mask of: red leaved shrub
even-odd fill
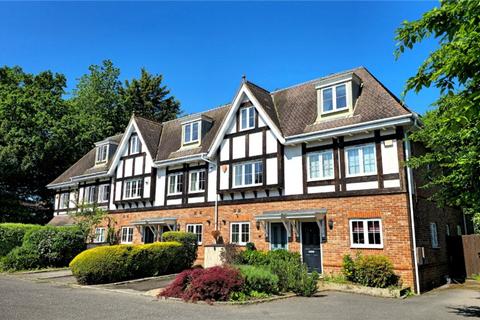
[[[225,301],[229,299],[231,293],[242,290],[244,285],[244,281],[238,270],[231,267],[219,266],[211,268],[187,270],[179,274],[176,279],[159,295],[165,297],[174,297],[181,298],[186,301],[196,301],[200,300],[209,301]]]

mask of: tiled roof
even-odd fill
[[[75,222],[71,216],[69,215],[56,215],[58,216],[54,216],[47,224],[47,225],[54,226],[66,226],[73,225]]]
[[[162,124],[139,116],[134,116],[137,125],[146,144],[146,146],[152,157],[155,158],[160,137],[162,130]]]
[[[279,121],[276,108],[272,97],[270,93],[266,90],[248,81],[246,83],[247,86],[258,101],[263,107],[263,108],[272,121],[277,127],[280,131],[281,129],[280,123]]]

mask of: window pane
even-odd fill
[[[192,124],[192,139],[190,140],[195,141],[199,140],[198,139],[199,133],[199,124],[200,123],[196,122]]]
[[[249,111],[249,118],[248,125],[249,123],[249,128],[253,128],[255,125],[255,117],[254,119],[255,113],[255,109],[256,108],[252,107],[248,109]]]
[[[320,162],[319,155],[317,154],[311,154],[313,155],[309,155],[309,166],[310,178],[314,179],[319,178],[320,178]]]
[[[175,189],[176,181],[175,183],[176,177],[177,176],[170,176],[169,191],[169,193],[175,193]]]
[[[364,168],[364,172],[367,173],[375,172],[375,164],[374,147],[372,146],[368,146],[363,148],[363,156]]]
[[[339,109],[344,108],[347,106],[346,101],[346,87],[344,83],[343,85],[336,86],[336,108]]]
[[[176,176],[176,192],[178,193],[182,193],[183,191],[183,174],[180,174]]]
[[[235,168],[235,185],[237,186],[242,185],[242,176],[243,166],[241,165],[236,165]]]
[[[192,125],[188,124],[183,128],[185,128],[184,133],[184,139],[185,143],[187,143],[191,141],[191,126]]]
[[[368,243],[371,244],[381,244],[380,229],[380,222],[378,221],[368,221]]]
[[[192,172],[190,175],[190,191],[198,191],[197,182],[198,184],[198,172]]]
[[[252,165],[250,164],[246,164],[245,166],[244,164],[245,176],[245,185],[253,184],[252,183],[253,179],[252,178]]]
[[[323,176],[324,178],[333,176],[333,154],[332,152],[322,153],[323,163]]]
[[[206,172],[204,171],[200,171],[199,174],[199,188],[197,189],[201,190],[205,190],[205,178]]]
[[[329,111],[333,110],[332,87],[327,89],[324,89],[322,92],[323,106],[323,111]]]
[[[360,167],[359,158],[359,154],[358,156],[359,150],[357,149],[351,149],[347,151],[348,171],[349,174],[356,174],[360,173]]]
[[[255,182],[256,184],[263,183],[263,165],[261,162],[257,162],[256,164],[255,162]]]
[[[242,233],[241,242],[244,243],[249,242],[249,224],[243,224],[242,227]]]
[[[243,129],[247,128],[247,108],[246,110],[245,108],[241,110],[241,129]]]
[[[239,241],[239,224],[232,224],[231,229],[232,227],[232,237],[231,242],[234,243],[238,243]]]
[[[363,221],[353,221],[352,224],[352,229],[353,243],[356,244],[363,244],[365,243],[364,238],[364,234]]]

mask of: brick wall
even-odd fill
[[[230,222],[250,222],[250,239],[259,250],[269,250],[270,244],[265,239],[264,229],[256,223],[255,216],[259,215],[266,211],[327,208],[327,220],[333,219],[334,223],[333,230],[327,229],[327,241],[322,244],[323,256],[323,271],[327,273],[340,272],[343,256],[348,253],[354,255],[357,251],[366,254],[382,254],[390,258],[394,265],[396,273],[400,275],[405,286],[413,286],[413,269],[407,196],[404,192],[399,194],[363,196],[322,199],[299,200],[241,204],[219,205],[219,230],[225,242],[230,242]],[[146,218],[161,217],[176,217],[181,230],[185,230],[186,223],[202,223],[204,228],[203,237],[203,244],[213,244],[214,240],[211,233],[214,229],[214,207],[203,207],[202,208],[164,209],[155,211],[111,214],[115,219],[117,227],[128,226],[133,221]],[[350,249],[349,218],[374,218],[382,218],[384,249]],[[294,234],[288,245],[289,250],[299,251],[301,246],[300,241]],[[134,229],[134,243],[141,243],[141,237],[139,229]],[[203,246],[199,247],[199,262],[203,261]]]

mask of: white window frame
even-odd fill
[[[263,169],[263,162],[261,161],[254,161],[250,162],[247,162],[235,164],[233,165],[232,186],[235,188],[247,187],[254,186],[258,186],[263,185],[263,184],[265,177],[264,173],[265,169],[264,167]],[[252,174],[252,183],[248,184],[245,183],[245,167],[247,166],[251,166]],[[260,172],[262,178],[262,182],[260,183],[255,183],[255,178],[256,172],[255,170],[256,164],[260,164],[262,166],[262,170]],[[237,172],[239,167],[243,167],[242,168],[241,184],[237,184],[236,180]]]
[[[97,227],[95,230],[95,237],[93,242],[96,243],[101,243],[105,242],[105,227]]]
[[[367,143],[369,144],[358,145],[345,148],[344,152],[345,160],[345,169],[346,177],[368,176],[375,175],[376,175],[378,170],[377,166],[376,157],[376,148],[374,143]],[[356,174],[350,174],[349,171],[349,164],[348,151],[352,150],[356,150],[354,149],[358,149],[359,163],[360,172]],[[366,173],[365,174],[364,167],[364,160],[363,149],[367,147],[373,147],[374,169],[374,171]]]
[[[182,183],[181,191],[177,191],[179,183],[179,177],[182,176],[183,176],[183,172],[179,172],[177,173],[172,173],[168,175],[167,191],[167,195],[181,195],[183,192],[183,180]],[[174,177],[175,179],[175,192],[170,192],[170,187],[171,181]]]
[[[201,121],[194,121],[187,123],[183,124],[182,130],[183,144],[184,145],[188,145],[196,143],[200,141],[201,127]],[[194,124],[197,124],[197,130],[198,130],[197,134],[197,138],[193,141]],[[190,130],[188,137],[187,137],[187,126],[188,128],[189,126]],[[187,138],[188,138],[188,141],[187,142]]]
[[[133,199],[137,199],[141,198],[142,194],[143,186],[143,179],[130,179],[124,181],[123,199],[128,200]],[[133,184],[135,181],[135,188],[133,188]]]
[[[200,193],[205,191],[205,183],[207,178],[205,169],[199,169],[201,170],[197,170],[191,171],[189,173],[189,189],[188,187],[189,193]],[[203,189],[200,189],[200,176],[203,171],[204,177]],[[195,186],[192,183],[193,179],[192,178],[193,175],[197,175]],[[195,190],[192,190],[192,187],[195,187]]]
[[[231,243],[243,246],[250,242],[251,238],[251,231],[250,222],[231,222],[230,225],[230,243]],[[233,236],[232,238],[233,232],[233,226],[235,225],[239,225],[239,237],[238,242],[233,242]],[[243,229],[245,225],[248,225],[248,241],[242,241],[242,239]]]
[[[121,232],[121,243],[124,244],[131,244],[133,241],[133,232],[134,228],[132,227],[126,226],[128,227],[122,227]],[[124,234],[125,236],[125,241],[124,238]]]
[[[110,184],[103,184],[98,186],[98,203],[102,203],[109,202],[110,200]],[[106,200],[105,198],[105,189],[108,189],[107,193],[108,195]]]
[[[130,136],[130,146],[129,144],[130,150],[130,154],[136,154],[141,152],[141,142],[139,136],[136,134]]]
[[[69,203],[70,201],[69,196],[70,198],[70,193],[67,192],[67,193],[64,192],[59,195],[59,204],[58,209],[68,209],[69,207]]]
[[[307,153],[307,163],[308,181],[313,181],[326,180],[333,179],[334,177],[335,167],[333,149],[328,149],[330,150],[326,150],[317,152],[313,152]],[[320,175],[317,179],[312,177],[310,168],[311,168],[310,164],[312,155],[313,156],[317,156],[319,157],[319,161]],[[324,159],[323,155],[325,155],[326,154],[331,154],[332,158],[332,170],[331,175],[327,176],[323,176],[323,171]]]
[[[341,83],[337,84],[322,88],[320,93],[321,99],[321,113],[324,114],[334,113],[337,112],[347,110],[349,109],[348,100],[348,88],[347,83]],[[345,86],[345,100],[346,102],[345,107],[337,108],[337,88],[341,86]],[[329,89],[333,90],[332,91],[332,110],[326,111],[324,109],[324,102],[323,95],[324,91]]]
[[[255,108],[252,104],[252,106],[244,107],[239,110],[239,118],[240,116],[239,123],[239,131],[249,130],[255,128],[256,122],[255,112],[256,112]],[[245,123],[247,124],[244,128],[243,125],[243,112],[241,112],[245,110],[246,111],[245,113],[247,118]],[[249,122],[249,120],[252,115],[253,119],[253,123],[252,126]]]
[[[107,162],[108,158],[109,146],[109,144],[103,144],[98,146],[97,147],[96,152],[95,163],[98,164],[102,164],[106,162]],[[105,150],[105,153],[102,152]]]
[[[187,224],[186,227],[186,232],[194,233],[197,237],[197,244],[200,245],[202,244],[203,240],[203,224]],[[192,231],[188,230],[191,229],[192,229]]]
[[[384,246],[383,231],[382,219],[377,218],[369,219],[355,218],[349,220],[349,226],[350,244],[351,248],[370,248],[383,249]],[[368,232],[368,222],[379,222],[380,232],[380,244],[371,244],[369,243]],[[357,244],[353,242],[353,222],[362,222],[363,224],[363,232],[365,244]]]
[[[435,222],[431,222],[430,225],[430,236],[431,244],[432,248],[436,248],[434,249],[440,248],[438,238],[438,230],[437,225]]]
[[[95,191],[97,186],[93,185],[92,186],[88,186],[84,187],[83,192],[83,204],[91,204],[95,203]]]

